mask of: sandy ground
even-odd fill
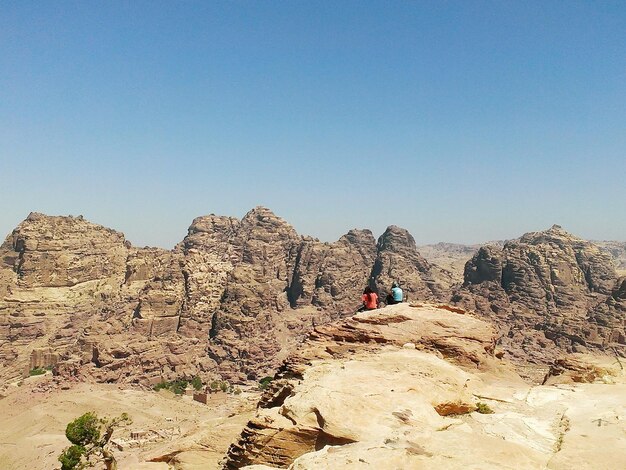
[[[9,387],[4,398],[0,399],[0,470],[49,470],[61,467],[57,459],[61,451],[70,444],[64,436],[66,424],[86,412],[93,411],[100,416],[117,416],[126,411],[134,421],[131,426],[115,431],[113,438],[130,438],[130,431],[171,430],[175,436],[153,443],[145,444],[140,447],[114,451],[121,469],[217,469],[230,443],[237,437],[247,421],[253,414],[259,392],[244,393],[238,396],[223,394],[216,395],[207,406],[187,397],[178,397],[167,391],[156,392],[124,388],[111,384],[75,384],[68,390],[37,391],[42,382],[50,380],[50,375],[27,378],[20,387]]]

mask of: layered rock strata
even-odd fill
[[[2,291],[0,302],[0,379],[16,380],[35,367],[56,367],[59,374],[104,382],[137,381],[197,373],[200,369],[192,363],[202,361],[205,344],[182,339],[177,331],[185,302],[184,279],[181,268],[181,256],[177,253],[159,249],[140,249],[132,247],[123,234],[89,222],[80,217],[52,217],[33,213],[11,234],[0,248]],[[204,370],[215,365],[210,359]]]
[[[382,235],[377,244],[370,230],[352,230],[334,243],[322,243],[312,238],[299,236],[293,227],[267,209],[260,207],[252,210],[241,220],[214,216],[202,217],[195,220],[179,249],[183,253],[188,290],[188,308],[181,321],[181,332],[192,335],[198,332],[209,336],[208,355],[220,365],[221,374],[237,380],[257,379],[271,371],[313,326],[354,312],[358,306],[362,289],[368,284],[379,289],[382,295],[394,279],[401,279],[409,292],[417,297],[440,299],[445,297],[449,279],[443,271],[428,264],[417,252],[413,238],[403,229],[391,227]]]
[[[608,241],[594,241],[594,245],[595,244],[605,251],[610,254],[614,261],[614,265],[617,271],[620,276],[626,276],[626,242]]]
[[[369,230],[352,230],[334,243],[324,243],[297,234],[293,227],[267,209],[258,206],[241,220],[213,215],[195,218],[185,239],[173,250],[132,247],[122,234],[77,217],[52,217],[34,213],[15,229],[0,248],[0,379],[17,379],[31,368],[57,365],[57,373],[102,381],[151,381],[195,375],[217,374],[234,381],[253,379],[272,370],[313,326],[354,312],[359,305],[361,292],[366,285],[388,290],[393,279],[401,281],[412,298],[443,299],[450,284],[446,273],[420,258],[411,235],[403,229],[391,227],[376,241]]]
[[[56,366],[59,374],[104,382],[129,381],[147,382],[199,375],[208,378],[217,374],[230,381],[255,380],[272,372],[312,328],[356,312],[364,286],[370,285],[384,298],[393,281],[399,281],[409,301],[446,301],[450,299],[491,319],[499,328],[503,350],[513,357],[548,362],[562,351],[624,350],[625,283],[618,279],[609,256],[590,243],[573,237],[558,227],[545,232],[532,233],[502,246],[482,247],[466,266],[464,284],[451,294],[454,280],[450,273],[426,261],[418,251],[412,236],[404,229],[392,225],[376,240],[370,230],[352,230],[332,244],[298,234],[292,226],[266,208],[257,207],[240,219],[212,215],[195,218],[184,240],[173,250],[133,247],[121,233],[89,222],[80,217],[52,217],[34,213],[18,226],[0,248],[0,380],[17,380],[32,368]]]
[[[623,406],[624,372],[613,365],[586,364],[581,357],[562,362],[558,377],[575,377],[581,382],[598,382],[561,388],[556,386],[532,386],[522,381],[507,363],[493,357],[496,334],[491,325],[466,313],[457,313],[431,305],[417,307],[401,304],[370,312],[317,328],[299,350],[284,363],[260,401],[256,416],[247,424],[238,441],[230,447],[223,469],[266,470],[280,468],[295,470],[316,469],[361,468],[461,469],[466,468],[502,469],[539,468],[553,469],[580,468],[621,468],[626,462],[626,428],[618,416]],[[577,370],[594,370],[597,374],[568,374],[571,365]]]
[[[547,231],[529,233],[516,240],[505,243],[503,247],[483,246],[466,265],[463,286],[454,293],[453,300],[486,316],[499,327],[503,349],[513,356],[523,360],[550,361],[562,351],[583,352],[590,349],[626,352],[624,303],[620,293],[620,283],[609,255],[593,244],[575,237],[556,225]]]

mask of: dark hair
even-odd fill
[[[369,294],[373,293],[372,287],[368,286],[364,289],[364,294]]]

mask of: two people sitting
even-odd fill
[[[358,312],[377,309],[379,301],[377,293],[369,286],[367,286],[364,291],[362,297],[362,305],[359,309]],[[396,281],[392,285],[391,293],[386,296],[386,305],[391,305],[401,303],[403,300],[403,292]]]

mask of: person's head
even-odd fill
[[[398,283],[394,281],[392,285],[392,288],[397,288],[399,287]]]
[[[373,293],[372,287],[368,286],[364,289],[364,294],[369,294]]]

